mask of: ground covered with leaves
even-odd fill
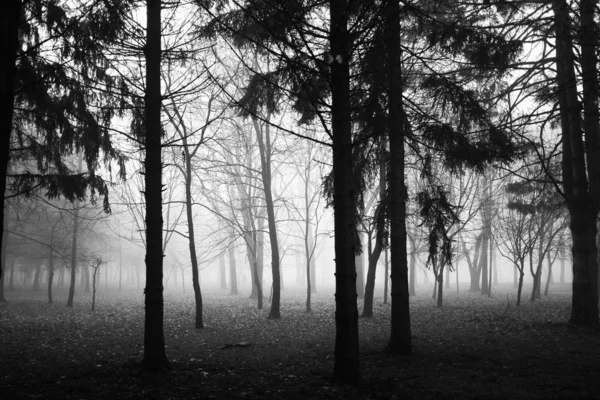
[[[313,313],[305,314],[303,291],[290,289],[282,293],[282,319],[267,320],[269,302],[264,310],[257,310],[255,302],[243,296],[228,296],[226,291],[205,292],[205,330],[194,330],[193,296],[167,293],[165,297],[165,335],[173,371],[160,375],[143,373],[137,366],[142,356],[144,307],[142,294],[110,292],[98,295],[96,311],[91,312],[91,296],[78,293],[75,308],[66,308],[66,292],[57,291],[54,305],[46,304],[44,294],[22,289],[7,293],[8,302],[0,304],[0,398],[5,399],[211,399],[288,399],[367,399],[442,398],[531,399],[600,398],[600,332],[567,325],[571,296],[565,291],[552,294],[539,301],[514,307],[514,295],[497,292],[492,298],[463,292],[447,294],[444,309],[436,308],[430,294],[422,292],[411,299],[411,311],[414,355],[410,357],[391,357],[383,352],[389,333],[390,306],[377,298],[373,318],[360,320],[361,362],[362,380],[355,385],[331,384],[330,379],[333,364],[334,326],[334,298],[332,292],[316,294],[313,299]]]

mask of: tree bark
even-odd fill
[[[410,269],[409,280],[409,296],[416,296],[416,288],[415,290],[416,282],[416,240],[409,232],[408,237],[411,244],[410,262],[409,271]]]
[[[356,282],[356,288],[358,299],[364,299],[365,294],[364,275],[364,254],[363,253],[355,255],[355,259],[356,275],[357,275]],[[362,237],[363,235],[358,236]],[[362,240],[361,243],[362,246]]]
[[[388,75],[389,83],[388,87],[390,162],[388,187],[390,200],[389,209],[391,241],[391,279],[392,285],[391,302],[391,334],[387,349],[392,355],[412,355],[412,338],[410,320],[407,259],[406,238],[407,240],[405,202],[407,197],[404,176],[405,167],[404,160],[405,155],[404,146],[404,116],[402,92],[400,27],[400,10],[399,1],[393,0],[388,3],[385,11],[387,36],[386,45]]]
[[[192,159],[187,143],[187,135],[182,137],[185,167],[185,191],[186,213],[188,229],[188,246],[190,254],[190,258],[192,271],[192,278],[195,302],[195,329],[204,329],[203,318],[203,303],[199,280],[199,275],[197,255],[195,245],[195,233],[193,217],[192,200],[192,196],[191,189],[193,176],[191,163]]]
[[[370,251],[366,285],[365,290],[364,303],[362,317],[373,317],[373,306],[376,272],[377,264],[381,254],[383,247],[385,220],[386,213],[380,209],[377,215],[375,245],[371,253]],[[386,194],[386,166],[383,158],[380,162],[379,175],[379,193],[380,205]],[[381,148],[385,148],[385,141],[382,137]]]
[[[383,303],[386,304],[388,303],[388,293],[389,271],[389,259],[388,248],[386,248],[384,254],[384,298]],[[414,276],[412,274],[410,278],[414,280]],[[411,275],[413,272],[415,271],[411,271]]]
[[[583,75],[583,102],[586,146],[584,145],[580,111],[581,107],[577,94],[571,23],[568,6],[566,0],[554,0],[553,5],[556,39],[557,80],[562,132],[562,168],[563,188],[570,217],[570,226],[573,245],[572,250],[573,264],[572,304],[570,323],[582,326],[600,326],[598,311],[598,266],[596,258],[597,252],[595,240],[600,186],[599,182],[598,129],[597,61],[595,56],[597,36],[594,21],[596,1],[583,0],[580,7],[582,40],[581,49],[581,67]]]
[[[225,256],[223,252],[219,258],[219,263],[220,289],[225,290],[227,289],[226,271]]]
[[[355,256],[358,250],[355,215],[356,211],[355,189],[352,183],[352,133],[350,107],[350,80],[349,61],[351,38],[348,31],[348,5],[346,0],[330,0],[330,50],[332,59],[330,71],[330,80],[332,100],[331,116],[332,120],[333,156],[335,254],[336,306],[335,318],[336,332],[332,381],[347,383],[357,383],[360,377],[358,327],[358,317]]]
[[[228,253],[229,260],[230,282],[230,295],[238,295],[237,272],[236,266],[235,251],[234,243],[233,242],[229,244]]]
[[[7,211],[5,217],[2,222],[3,229],[2,229],[4,233],[1,239],[1,246],[0,263],[2,271],[5,271],[6,267],[7,258],[8,236],[9,238],[8,227],[8,214]],[[6,302],[5,293],[5,273],[0,274],[0,302]],[[13,262],[13,266],[11,269],[11,287],[12,285],[12,278],[14,266],[14,260]],[[4,206],[3,209],[7,209]]]
[[[48,275],[48,282],[47,286],[48,292],[48,302],[49,304],[53,304],[53,297],[52,288],[54,273],[53,251],[51,248],[49,256]]]
[[[549,251],[547,255],[548,267],[548,273],[544,292],[544,296],[548,296],[549,286],[552,280],[552,271],[553,261],[551,258],[550,253]]]
[[[79,200],[75,200],[73,214],[73,225],[72,240],[71,251],[70,284],[67,305],[67,307],[73,307],[74,296],[75,292],[76,277],[77,259],[77,241],[79,221]],[[83,152],[81,150],[78,154],[78,172],[81,173],[82,169]]]
[[[22,0],[9,0],[4,2],[0,19],[0,53],[2,56],[0,63],[0,128],[2,138],[0,142],[0,191],[2,194],[2,199],[3,211],[0,215],[1,220],[1,225],[4,226],[5,213],[4,198],[6,188],[8,168],[10,157],[10,140],[12,131],[12,127],[14,108],[14,84],[15,80],[17,52],[19,40],[18,35],[18,27],[20,19],[22,4]],[[0,278],[3,284],[4,270],[5,266],[3,263],[0,267]],[[0,234],[0,239],[5,234],[3,230]],[[6,250],[2,248],[2,253]]]
[[[161,140],[162,131],[161,114],[161,0],[147,0],[147,33],[144,49],[146,61],[145,123],[145,143],[146,157],[144,165],[145,173],[146,227],[146,255],[145,259],[146,267],[144,347],[142,366],[145,371],[159,372],[170,369],[170,364],[166,356],[164,330],[163,267],[163,242],[162,231],[163,227],[162,210],[162,173]]]
[[[259,152],[261,163],[261,174],[267,214],[268,229],[271,248],[271,260],[273,287],[273,293],[270,312],[268,319],[280,319],[280,304],[281,282],[279,252],[275,216],[274,205],[272,193],[271,150],[270,125],[266,124],[263,131],[257,119],[253,118],[253,124],[257,137],[259,146]]]
[[[467,250],[465,245],[463,241],[464,252],[466,256],[470,274],[470,287],[469,292],[479,292],[481,289],[479,280],[481,272],[481,270],[479,267],[480,249],[483,237],[483,235],[481,234],[476,237],[474,256],[473,261],[471,261],[470,255]]]

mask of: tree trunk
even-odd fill
[[[310,252],[310,269],[311,289],[311,293],[317,293],[316,278],[316,246],[314,241],[313,234],[309,226],[306,227],[308,234],[308,241]],[[309,217],[307,213],[307,218]]]
[[[146,257],[145,314],[143,370],[157,372],[170,369],[170,364],[166,356],[164,330],[163,267],[163,242],[162,231],[163,227],[162,210],[162,173],[161,140],[162,131],[161,116],[161,0],[147,0],[147,34],[144,49],[146,61],[145,123],[145,141],[146,157],[144,165],[145,175],[146,227]]]
[[[391,334],[387,349],[392,355],[412,355],[412,338],[410,320],[407,259],[406,238],[407,240],[405,203],[407,197],[404,179],[405,168],[404,161],[405,154],[404,147],[404,117],[402,93],[400,29],[400,10],[399,1],[395,0],[388,2],[386,9],[386,30],[388,34],[386,41],[388,80],[389,125],[390,160],[388,189],[390,201],[389,207],[391,240],[391,279],[392,283],[391,328]]]
[[[8,240],[9,235],[8,230],[8,212],[5,212],[5,217],[2,222],[3,229],[2,229],[4,233],[1,239],[1,250],[0,259],[1,271],[5,271],[0,275],[0,302],[6,302],[5,293],[5,283],[7,254]],[[12,278],[14,266],[14,260],[13,263],[13,267],[11,267],[11,275],[10,282],[12,287]],[[7,209],[4,206],[3,209]]]
[[[544,296],[548,296],[548,294],[549,286],[552,280],[552,271],[553,261],[552,261],[550,256],[550,252],[548,252],[547,260],[548,262],[548,274],[544,291]]]
[[[93,276],[92,291],[92,304],[91,311],[93,311],[95,310],[95,306],[96,288],[96,280],[97,274],[99,267],[99,265],[94,268]]]
[[[481,271],[481,291],[480,289],[481,294],[487,295],[489,289],[488,280],[488,255],[489,243],[490,239],[487,233],[485,233],[482,240],[481,251],[479,262],[478,270]],[[488,231],[485,227],[483,231]]]
[[[494,257],[493,240],[490,235],[490,239],[489,244],[490,245],[489,252],[490,259],[489,260],[489,272],[488,289],[488,293],[487,291],[488,298],[491,298],[492,290],[492,277],[495,270],[493,265]]]
[[[470,287],[469,292],[480,292],[480,286],[479,281],[481,270],[479,267],[479,256],[481,243],[483,238],[481,234],[477,236],[475,243],[475,248],[474,257],[471,261],[470,255],[466,247],[466,245],[463,241],[463,247],[465,256],[466,256],[470,274]]]
[[[36,267],[33,282],[33,290],[35,291],[39,291],[40,287],[41,264],[41,260],[37,263]]]
[[[564,259],[565,255],[564,253],[564,249],[561,249],[560,252],[560,283],[563,284],[565,283],[565,266]]]
[[[444,284],[443,286],[444,276],[443,269],[444,271],[444,265],[442,262],[440,265],[440,270],[438,275],[439,277],[437,281],[438,290],[437,293],[437,307],[441,308],[443,305],[443,290]]]
[[[356,202],[352,178],[353,165],[352,158],[352,132],[350,108],[350,90],[349,51],[351,39],[348,30],[348,5],[346,0],[330,0],[330,51],[334,60],[330,65],[330,82],[332,101],[331,109],[333,145],[333,157],[335,254],[336,306],[335,318],[336,332],[332,381],[355,384],[360,379],[359,356],[358,317],[355,256],[359,249],[355,220]]]
[[[386,304],[388,303],[388,292],[389,270],[389,258],[388,249],[386,246],[384,254],[384,266],[385,264],[384,271],[384,298],[383,303]],[[413,286],[414,284],[414,277],[413,272],[415,271],[411,271],[411,278],[413,281]],[[414,290],[414,285],[413,288]]]
[[[580,114],[581,106],[578,97],[576,83],[571,24],[568,3],[564,0],[554,0],[553,5],[556,39],[557,80],[562,132],[562,168],[563,188],[570,217],[570,226],[573,245],[572,249],[573,261],[572,305],[570,323],[582,326],[600,326],[598,311],[598,269],[595,239],[600,187],[598,174],[600,158],[598,154],[598,87],[596,51],[597,35],[594,22],[595,10],[595,1],[583,0],[580,7],[582,40],[581,51],[581,68],[583,76],[583,102],[586,144],[584,145]]]
[[[411,244],[410,261],[409,272],[409,296],[416,296],[416,292],[415,288],[416,284],[416,263],[417,259],[416,254],[416,239],[414,236],[414,230],[411,232],[407,232],[407,237]]]
[[[54,273],[53,252],[52,248],[50,251],[49,257],[48,274],[48,283],[47,287],[48,291],[48,300],[49,304],[53,304],[52,288]]]
[[[237,273],[236,264],[234,243],[230,243],[228,250],[229,263],[230,279],[230,295],[238,295]]]
[[[517,294],[517,299],[516,306],[520,306],[521,302],[521,297],[523,284],[524,272],[524,265],[522,265],[520,270],[519,271],[518,289]],[[515,265],[515,269],[518,269],[517,265],[516,267]]]
[[[364,277],[364,254],[363,253],[355,255],[355,262],[357,278],[356,279],[356,288],[358,299],[364,299],[365,294]],[[360,235],[360,237],[364,235]]]
[[[195,245],[195,233],[193,217],[192,198],[191,188],[193,175],[191,164],[191,157],[187,143],[187,137],[184,135],[182,142],[183,142],[183,146],[185,166],[185,191],[186,211],[188,231],[188,246],[190,254],[190,258],[192,271],[192,278],[195,302],[195,329],[204,329],[203,318],[203,303],[199,280],[199,276],[198,263]]]
[[[73,303],[74,299],[76,278],[77,258],[77,240],[79,220],[79,201],[75,200],[74,206],[73,217],[73,230],[72,234],[71,257],[70,278],[71,276],[68,298],[67,307],[73,307]],[[81,173],[82,169],[83,152],[81,150],[78,154],[78,172]]]
[[[10,290],[14,290],[14,281],[15,261],[15,257],[12,257],[11,262],[10,272],[8,288]],[[1,300],[4,298],[3,293],[1,297],[0,295],[0,302],[4,300]],[[4,274],[3,277],[2,279],[4,279]],[[1,253],[4,254],[4,253],[5,252]]]
[[[223,252],[219,258],[219,267],[220,275],[219,273],[220,279],[220,289],[225,290],[227,289],[226,271],[225,256]]]
[[[21,14],[22,0],[8,0],[3,3],[2,12],[0,18],[0,53],[2,56],[0,63],[0,130],[2,133],[0,143],[0,179],[0,190],[2,197],[3,212],[0,214],[1,224],[4,228],[4,220],[7,219],[4,197],[6,187],[8,168],[10,157],[10,140],[12,131],[12,127],[14,107],[14,86],[15,80],[17,51],[19,44],[18,28]],[[0,264],[0,279],[4,284],[4,272],[5,264]],[[3,285],[1,294],[0,301],[4,301]],[[2,253],[0,256],[4,261],[3,254],[6,249],[2,247]],[[6,234],[3,229],[0,233],[0,238]]]
[[[385,213],[382,209],[377,213],[376,228],[376,232],[375,245],[372,252],[369,252],[369,260],[366,285],[365,290],[364,303],[362,317],[373,317],[373,304],[375,283],[377,263],[378,263],[383,247],[385,220]],[[383,158],[380,162],[379,175],[379,190],[380,208],[386,194],[386,166]],[[382,138],[380,146],[384,150],[386,141]]]

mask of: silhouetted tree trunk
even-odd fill
[[[481,234],[477,236],[475,243],[475,248],[473,262],[471,259],[465,243],[463,242],[464,253],[467,259],[467,263],[469,267],[470,277],[470,287],[469,292],[480,292],[480,287],[479,280],[481,273],[480,265],[479,261],[480,255],[480,248],[482,243],[483,235]]]
[[[364,274],[364,254],[363,253],[355,255],[355,264],[357,277],[356,280],[356,288],[358,299],[364,299],[365,292],[364,279],[363,280]],[[363,235],[358,235],[362,240]],[[361,240],[361,245],[363,244]]]
[[[79,214],[79,200],[75,200],[73,214],[73,229],[72,236],[71,255],[70,278],[71,276],[68,298],[67,303],[67,307],[73,307],[73,303],[74,299],[76,278],[77,260],[77,240],[78,236]],[[83,152],[80,151],[78,154],[78,172],[81,173],[82,169]]]
[[[386,246],[384,254],[384,266],[385,264],[384,273],[384,298],[383,303],[386,304],[388,303],[388,293],[389,271],[389,258],[388,249]],[[413,275],[411,275],[411,279],[414,279]]]
[[[344,0],[330,0],[330,52],[336,60],[330,64],[330,81],[332,104],[331,109],[333,145],[333,192],[335,243],[335,266],[336,293],[335,297],[336,309],[335,316],[336,332],[332,381],[347,383],[357,383],[360,377],[359,356],[358,321],[355,256],[358,248],[355,217],[356,202],[351,174],[353,170],[352,153],[352,137],[350,103],[350,90],[349,51],[351,39],[348,30],[348,3]]]
[[[560,109],[562,136],[562,173],[563,189],[570,216],[570,225],[572,241],[573,268],[572,307],[569,322],[575,325],[586,326],[600,326],[598,311],[598,275],[597,250],[595,240],[597,231],[596,224],[600,199],[600,160],[598,94],[598,62],[596,53],[598,45],[598,34],[594,20],[596,0],[584,0],[580,1],[581,63],[583,97],[583,105],[579,102],[576,82],[571,23],[569,12],[569,6],[565,0],[554,0],[553,5],[556,42],[557,91]],[[582,107],[584,128],[581,125],[581,111]]]
[[[146,158],[144,164],[145,175],[146,225],[146,260],[145,315],[144,340],[144,353],[142,364],[143,370],[156,372],[171,368],[166,355],[164,331],[163,268],[163,242],[162,231],[163,227],[162,212],[162,173],[161,140],[162,131],[161,114],[161,0],[147,0],[146,43],[144,47],[146,62],[145,108],[144,112],[145,142]]]
[[[521,302],[521,296],[523,284],[524,274],[524,262],[519,271],[518,287],[517,295],[517,299],[516,306],[520,306]],[[518,269],[515,265],[515,270],[519,270]]]
[[[547,255],[548,269],[548,273],[546,281],[546,283],[544,291],[544,296],[548,296],[548,294],[549,286],[552,280],[552,268],[554,260],[551,257],[550,252],[548,252]]]
[[[184,177],[185,181],[185,196],[186,212],[188,232],[188,246],[190,254],[190,258],[192,271],[192,279],[195,302],[195,329],[204,329],[203,320],[203,303],[199,280],[199,275],[197,255],[195,245],[195,234],[192,204],[192,193],[191,191],[193,175],[192,168],[192,155],[188,146],[187,136],[183,135],[182,139],[185,171]]]
[[[2,199],[3,211],[0,215],[3,228],[5,225],[3,220],[8,219],[7,210],[4,206],[4,196],[6,187],[8,168],[10,157],[10,140],[13,127],[14,97],[14,88],[16,67],[17,51],[19,42],[18,33],[22,4],[22,0],[8,0],[3,2],[0,17],[0,54],[2,54],[0,65],[0,132],[2,132],[0,143],[0,193],[2,193]],[[0,269],[0,280],[4,283],[4,272],[5,264],[1,262]],[[5,301],[3,291],[5,286],[2,286],[0,298],[0,301]],[[5,261],[4,254],[6,248],[2,247],[1,259]],[[0,239],[6,234],[3,229],[0,233]]]
[[[443,262],[441,263],[440,264],[440,270],[438,274],[437,285],[438,288],[437,293],[437,307],[442,307],[443,305],[443,292],[444,270],[445,266]]]
[[[364,303],[362,317],[373,317],[373,304],[377,264],[380,257],[383,246],[385,222],[385,213],[383,210],[379,210],[376,214],[376,234],[375,245],[372,252],[369,250],[369,260],[367,278],[365,290]],[[381,203],[385,197],[386,193],[386,175],[385,177],[386,168],[384,160],[380,160],[379,177],[379,191],[380,207],[382,207]],[[382,140],[382,147],[385,146],[386,141]]]
[[[411,244],[410,262],[409,287],[409,296],[416,296],[416,292],[415,288],[416,282],[416,240],[413,236],[414,232],[413,234],[408,233],[408,237]]]
[[[1,250],[0,259],[1,269],[3,272],[0,276],[0,302],[6,302],[5,293],[5,280],[6,272],[8,239],[9,235],[8,230],[8,213],[7,211],[3,211],[5,215],[2,223],[4,228],[2,229],[4,233],[1,240]],[[12,285],[12,278],[14,266],[11,268],[11,287]],[[2,209],[6,210],[6,206]],[[14,260],[12,264],[14,265]]]
[[[400,27],[400,10],[399,1],[393,0],[388,2],[385,12],[387,38],[386,45],[388,75],[389,83],[388,87],[389,121],[390,164],[388,176],[390,232],[391,268],[392,291],[391,296],[391,332],[387,350],[393,355],[412,355],[412,340],[410,319],[408,277],[406,239],[407,241],[405,201],[407,197],[404,176],[405,167],[404,162],[405,155],[404,146],[404,115],[402,93],[401,58]]]
[[[561,266],[560,275],[560,283],[563,284],[565,283],[565,265],[564,260],[565,256],[565,252],[564,248],[561,248],[560,253],[560,268]]]

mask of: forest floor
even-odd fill
[[[267,320],[270,303],[261,311],[245,296],[228,296],[226,290],[204,293],[204,330],[193,328],[194,303],[191,294],[165,294],[165,335],[172,371],[161,375],[143,373],[137,366],[142,357],[144,304],[142,292],[108,292],[97,297],[96,311],[91,312],[91,295],[77,293],[74,308],[66,308],[66,291],[57,289],[54,305],[46,304],[44,293],[23,289],[7,292],[8,303],[0,303],[0,399],[245,399],[435,399],[571,399],[600,398],[600,332],[567,325],[570,308],[570,296],[565,285],[562,292],[556,292],[533,303],[526,300],[519,308],[514,306],[514,294],[497,292],[491,299],[478,294],[447,292],[443,309],[436,308],[429,294],[422,292],[410,299],[414,355],[409,357],[391,357],[383,352],[389,336],[390,305],[376,297],[373,319],[359,319],[362,380],[355,385],[331,384],[330,378],[333,365],[334,327],[334,298],[332,293],[313,295],[313,313],[304,313],[304,291],[289,289],[282,293],[281,320]]]

